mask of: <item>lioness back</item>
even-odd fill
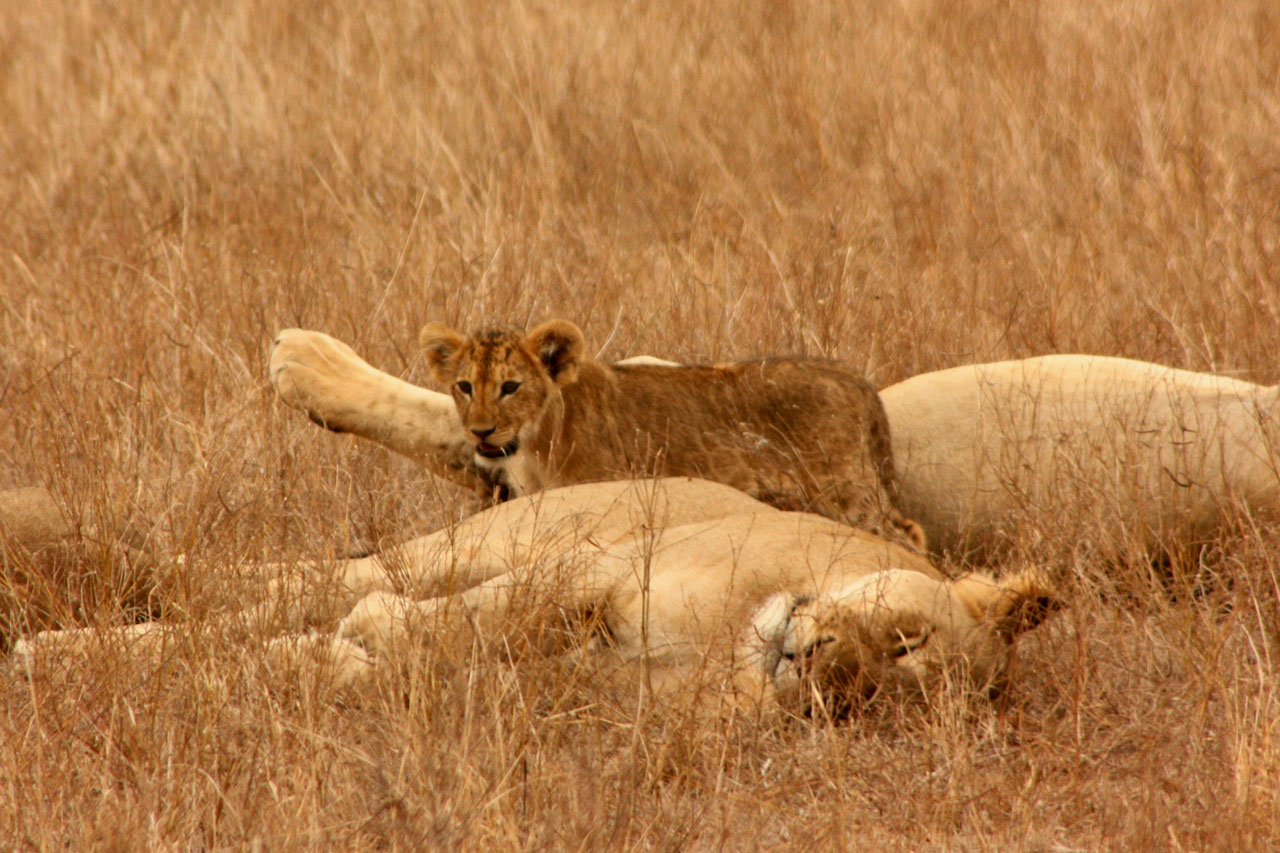
[[[838,363],[804,358],[768,358],[714,366],[606,365],[585,356],[582,334],[571,322],[551,321],[527,333],[515,328],[491,328],[466,337],[437,323],[425,327],[420,338],[435,378],[449,389],[474,450],[474,463],[506,497],[553,486],[637,476],[696,476],[730,485],[781,509],[812,511],[921,548],[924,540],[919,527],[904,519],[895,509],[894,474],[888,423],[880,398],[862,376]]]

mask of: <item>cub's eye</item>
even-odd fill
[[[465,395],[470,396],[472,393],[472,386],[470,382],[464,381],[460,381],[455,384],[458,390]]]
[[[501,396],[507,396],[513,394],[520,388],[521,383],[516,381],[507,381],[502,384],[501,389]]]

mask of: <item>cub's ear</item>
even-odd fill
[[[997,581],[978,572],[966,575],[955,582],[953,592],[975,618],[991,626],[1001,637],[1010,642],[1019,634],[1036,627],[1053,612],[1065,606],[1060,594],[1043,571],[1032,567]]]
[[[552,320],[535,328],[527,335],[525,343],[530,352],[541,361],[551,377],[559,385],[569,385],[577,380],[579,366],[585,346],[583,335],[576,325],[564,320]]]
[[[419,335],[419,341],[433,376],[439,384],[448,385],[452,380],[452,374],[446,370],[446,364],[453,358],[466,342],[466,337],[440,323],[431,322],[424,326]]]

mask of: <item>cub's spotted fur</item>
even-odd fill
[[[509,497],[553,486],[634,476],[695,476],[722,482],[780,508],[811,511],[923,547],[919,528],[901,517],[894,507],[894,476],[887,420],[877,394],[862,376],[834,362],[800,358],[770,358],[712,366],[605,365],[585,356],[583,334],[570,322],[553,320],[530,331],[494,327],[466,337],[438,323],[424,328],[419,339],[435,378],[450,391],[474,454],[472,463]]]

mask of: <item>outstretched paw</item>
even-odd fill
[[[168,629],[159,622],[148,622],[133,625],[102,629],[85,628],[43,631],[17,640],[10,649],[7,669],[16,676],[30,678],[40,664],[54,659],[76,656],[88,659],[103,649],[127,651],[130,655],[154,654],[161,646]]]
[[[298,329],[287,329],[279,333],[273,343],[269,361],[269,378],[282,400],[305,413],[317,424],[339,432],[348,430],[343,421],[353,401],[358,396],[362,382],[376,372],[346,344],[323,333]]]
[[[338,637],[360,644],[372,653],[376,654],[389,648],[402,639],[409,631],[408,621],[416,604],[410,599],[387,592],[374,592],[362,599],[338,625]]]
[[[331,676],[335,687],[343,688],[363,682],[371,676],[376,665],[375,659],[360,644],[335,636],[312,633],[305,635],[276,638],[267,645],[265,652],[265,661],[274,673],[299,673],[314,669]]]
[[[304,412],[314,423],[336,432],[348,433],[378,442],[388,448],[437,469],[441,467],[449,471],[468,468],[474,452],[451,395],[421,388],[373,367],[359,357],[349,346],[323,333],[297,329],[281,330],[273,343],[269,361],[269,378],[283,402]]]

